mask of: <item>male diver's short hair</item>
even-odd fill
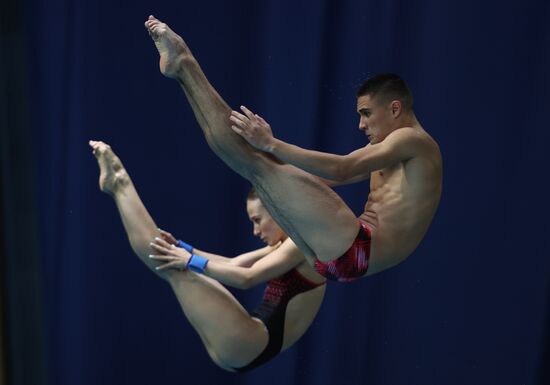
[[[412,110],[413,104],[413,97],[411,92],[404,80],[396,74],[390,73],[386,73],[373,76],[366,80],[357,90],[357,97],[369,95],[372,99],[376,99],[380,103],[385,104],[395,100],[399,100],[405,110],[409,111]]]

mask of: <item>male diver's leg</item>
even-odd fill
[[[98,161],[100,169],[100,189],[113,197],[117,206],[133,250],[150,269],[169,282],[186,316],[203,341],[209,354],[218,365],[228,370],[244,366],[257,357],[267,345],[268,336],[263,323],[251,317],[227,289],[216,281],[193,273],[172,270],[156,271],[155,268],[159,263],[147,257],[154,251],[149,245],[153,238],[160,235],[154,222],[144,206],[128,174],[119,159],[108,145],[102,142],[91,141],[90,144]]]
[[[257,151],[250,146],[238,135],[232,131],[230,117],[231,109],[210,84],[183,39],[172,31],[167,25],[150,16],[145,24],[155,43],[160,55],[160,70],[166,76],[176,79],[183,89],[208,142],[213,151],[236,172],[247,179],[255,186],[262,201],[273,217],[304,253],[309,256],[315,256],[322,261],[333,260],[343,254],[349,247],[357,235],[359,224],[354,214],[338,195],[316,177],[292,166],[282,164],[269,155]]]

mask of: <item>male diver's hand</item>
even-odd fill
[[[172,245],[177,245],[178,241],[172,234],[159,228],[156,230],[158,230],[160,234],[160,238]]]
[[[241,110],[243,111],[244,115],[236,111],[232,111],[231,114],[230,119],[233,124],[232,129],[254,147],[262,151],[269,152],[272,150],[275,139],[273,136],[270,125],[262,118],[258,115],[253,113],[244,106],[241,106]]]
[[[149,245],[160,254],[148,255],[151,259],[162,262],[167,262],[156,267],[156,270],[164,270],[168,269],[185,270],[189,261],[191,254],[184,249],[176,247],[174,244],[171,244],[160,238],[156,237]]]

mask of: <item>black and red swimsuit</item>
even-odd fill
[[[306,278],[295,269],[293,269],[283,275],[268,282],[264,293],[262,302],[250,315],[259,319],[266,325],[269,336],[268,344],[262,353],[254,360],[246,366],[239,368],[235,368],[236,371],[243,372],[254,368],[266,362],[279,353],[283,345],[285,316],[288,303],[292,298],[301,293],[308,291],[325,284],[326,283],[315,283]]]

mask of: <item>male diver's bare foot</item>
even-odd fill
[[[185,55],[190,55],[190,52],[182,38],[169,28],[167,24],[163,23],[151,15],[145,23],[145,27],[148,31],[153,40],[160,55],[160,62],[159,64],[161,73],[166,77],[178,79],[178,73],[181,69],[181,62]]]
[[[130,184],[130,179],[119,158],[114,153],[109,145],[99,141],[91,141],[90,139],[89,144],[93,149],[93,153],[96,157],[100,168],[100,173],[99,184],[101,191],[113,196],[122,190],[126,186]]]

